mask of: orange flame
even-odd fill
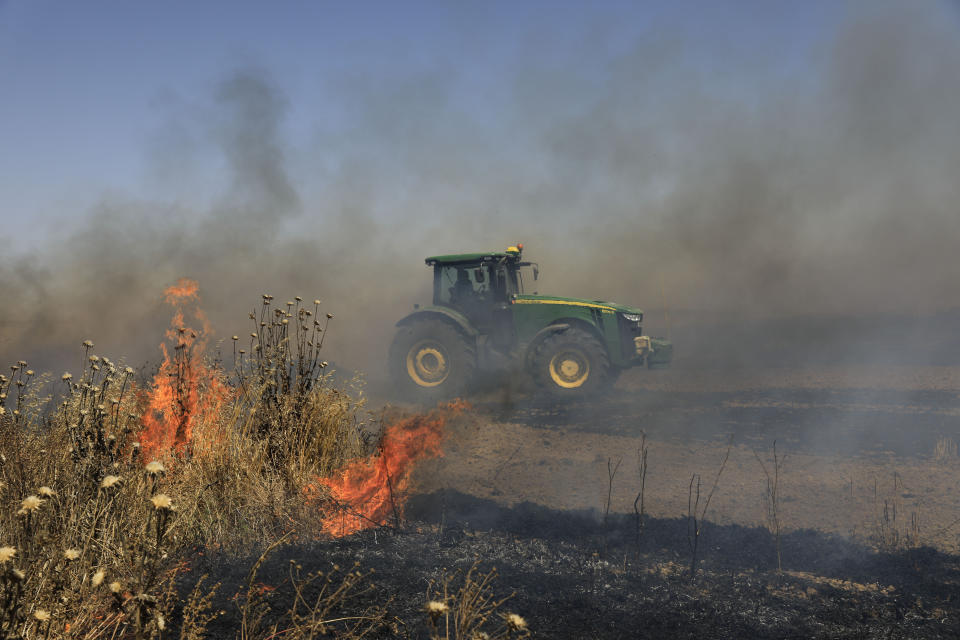
[[[176,308],[166,337],[174,345],[172,357],[167,344],[160,344],[164,359],[153,380],[152,388],[146,395],[147,409],[143,417],[143,429],[139,438],[147,461],[171,452],[183,455],[194,451],[194,430],[200,424],[216,424],[215,415],[229,397],[229,391],[215,369],[207,366],[203,357],[210,326],[203,311],[195,307],[192,315],[202,325],[200,330],[186,326],[184,319],[184,307],[188,302],[199,303],[199,286],[197,282],[183,278],[163,292],[165,301]]]
[[[386,427],[378,453],[368,459],[357,460],[349,464],[339,476],[318,479],[318,483],[327,489],[336,509],[323,519],[324,531],[334,537],[341,537],[364,529],[383,525],[395,517],[401,517],[405,495],[409,487],[412,471],[418,461],[442,455],[441,447],[447,417],[458,414],[471,405],[458,399],[429,413],[406,418]],[[304,489],[309,498],[317,499],[320,495],[320,486],[309,485]]]

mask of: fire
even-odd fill
[[[166,333],[167,340],[173,345],[173,354],[166,343],[160,345],[164,357],[146,398],[147,409],[143,417],[143,428],[140,439],[147,460],[172,452],[182,455],[195,452],[194,433],[199,425],[215,424],[215,417],[221,407],[229,398],[229,391],[215,369],[206,365],[204,355],[209,328],[207,318],[199,306],[199,286],[197,282],[183,278],[164,291],[165,302],[175,307],[171,327]],[[192,302],[194,319],[201,325],[200,330],[187,326],[184,317],[185,307]]]
[[[341,537],[367,528],[379,526],[402,516],[403,500],[409,486],[413,469],[419,461],[442,455],[441,447],[447,417],[458,414],[471,405],[459,399],[430,412],[402,419],[386,428],[378,452],[370,458],[353,461],[338,476],[319,479],[319,484],[326,488],[334,505],[333,512],[323,519],[324,531],[335,537]],[[307,497],[318,497],[318,487],[311,485],[306,488]]]

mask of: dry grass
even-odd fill
[[[291,528],[304,536],[319,534],[321,513],[303,499],[303,488],[319,476],[328,475],[365,450],[362,394],[347,393],[326,383],[327,363],[320,359],[320,347],[331,316],[315,321],[320,309],[306,310],[298,301],[274,310],[266,296],[251,341],[251,352],[238,349],[232,372],[204,363],[185,328],[175,337],[173,394],[168,415],[158,417],[188,428],[191,440],[184,448],[151,449],[148,460],[140,443],[151,390],[135,388],[132,370],[93,353],[93,343],[83,343],[84,367],[79,375],[64,374],[56,383],[31,371],[22,360],[11,368],[11,376],[0,376],[0,636],[14,638],[158,638],[168,627],[175,607],[182,638],[200,638],[217,613],[209,610],[216,585],[204,590],[202,580],[182,603],[173,589],[186,550],[200,546],[237,549],[278,539]],[[288,617],[287,635],[305,637],[324,630],[324,607],[359,590],[360,577],[352,574],[340,581],[345,586],[308,605],[298,601]],[[350,627],[345,627],[338,637],[355,637]],[[319,578],[311,575],[294,583],[306,584]]]
[[[943,463],[956,461],[958,457],[958,444],[950,437],[941,436],[937,441],[934,452],[934,460],[939,463]]]

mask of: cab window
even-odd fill
[[[488,297],[491,286],[488,267],[480,264],[437,265],[435,276],[435,304],[458,307],[471,304]]]

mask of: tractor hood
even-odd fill
[[[623,305],[613,302],[564,297],[540,295],[515,295],[512,300],[512,304],[531,304],[554,305],[580,307],[596,309],[603,311],[642,315],[644,313],[639,309]]]

